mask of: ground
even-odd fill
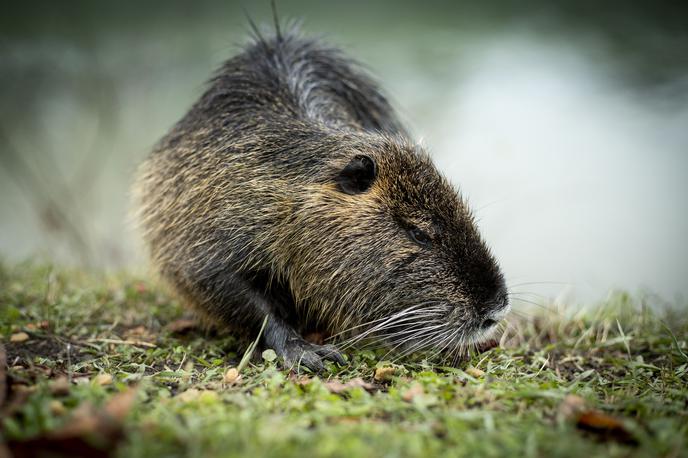
[[[330,366],[326,374],[281,370],[273,351],[257,352],[251,360],[243,359],[246,347],[226,334],[204,330],[188,320],[182,307],[156,281],[124,275],[94,274],[31,264],[0,267],[0,360],[0,419],[0,456],[36,456],[45,451],[72,456],[154,457],[159,456],[345,456],[688,456],[688,308],[620,293],[578,312],[546,305],[512,317],[499,347],[473,355],[457,367],[445,367],[417,356],[405,361],[390,361],[386,351],[350,351],[347,367]]]

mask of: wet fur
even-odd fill
[[[375,83],[339,51],[293,32],[268,39],[257,37],[240,54],[226,62],[211,81],[206,92],[158,145],[141,168],[136,188],[140,223],[153,263],[186,302],[209,318],[243,335],[255,336],[266,314],[270,320],[263,340],[289,362],[320,368],[322,358],[341,359],[333,347],[321,347],[303,342],[302,334],[315,328],[336,334],[351,328],[350,337],[367,335],[407,348],[455,350],[474,338],[484,317],[506,308],[503,279],[496,262],[481,239],[466,203],[438,172],[423,149],[413,143]],[[374,181],[354,181],[342,171],[360,156],[374,162]],[[409,230],[417,226],[432,238],[428,246],[420,246],[409,237]],[[356,186],[370,186],[358,193]]]

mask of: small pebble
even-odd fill
[[[231,384],[232,384],[238,381],[240,377],[240,375],[237,369],[238,368],[232,367],[227,370],[224,375],[223,379],[224,383]]]
[[[12,334],[10,337],[10,342],[17,343],[24,342],[30,339],[29,335],[25,332],[17,332],[19,333]]]
[[[470,367],[465,370],[465,372],[472,377],[479,378],[483,377],[486,373],[482,370],[474,367]]]

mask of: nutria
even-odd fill
[[[337,347],[306,342],[303,333],[314,329],[350,337],[350,342],[367,337],[407,352],[429,350],[453,356],[490,334],[507,311],[508,301],[502,273],[479,233],[467,204],[434,166],[424,148],[413,142],[375,83],[354,63],[337,50],[293,31],[283,34],[278,31],[269,39],[257,34],[241,53],[227,61],[210,81],[208,89],[158,145],[141,167],[136,190],[141,225],[154,265],[187,303],[215,323],[221,323],[243,336],[255,336],[267,317],[261,344],[275,350],[286,364],[301,364],[318,371],[325,360],[344,361]]]

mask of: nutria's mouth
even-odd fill
[[[483,327],[464,321],[462,331],[460,326],[453,329],[448,325],[438,329],[436,333],[418,337],[407,338],[403,341],[398,340],[382,339],[390,349],[389,353],[401,358],[414,354],[429,354],[432,358],[437,357],[444,360],[448,360],[452,365],[464,360],[472,349],[481,353],[499,346],[499,322],[492,319],[492,322]]]
[[[490,350],[499,346],[499,340],[495,339],[496,338],[491,338],[482,343],[477,345],[477,351],[481,353]]]

